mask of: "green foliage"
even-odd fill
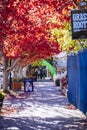
[[[17,78],[12,80],[14,81],[12,82],[22,82],[23,79],[21,78]]]
[[[35,62],[32,63],[33,68],[35,66],[39,66],[37,67],[42,66],[44,65],[43,60],[45,60],[45,59]],[[48,57],[50,58],[46,59],[46,61],[48,61],[51,65],[53,60],[52,58],[53,57]]]
[[[38,66],[38,67],[43,65],[42,61],[39,61],[32,63],[33,68],[34,66]]]
[[[56,40],[60,45],[62,51],[71,52],[69,51],[75,52],[83,48],[83,46],[81,45],[80,45],[78,40],[72,40],[71,28],[70,23],[65,23],[65,27],[63,29],[59,28],[52,29],[51,32],[52,36],[51,34],[51,40]],[[87,44],[86,46],[87,42],[84,46],[84,47],[87,47]]]
[[[79,43],[82,48],[87,48],[87,40],[85,39],[81,40],[79,40]]]
[[[49,70],[51,75],[54,76],[52,75],[56,74],[56,70],[55,69],[50,63],[45,60],[42,61],[44,65],[48,67]]]
[[[5,93],[2,91],[0,91],[0,99],[4,99],[5,97]]]

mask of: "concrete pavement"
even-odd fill
[[[75,109],[69,109],[67,108],[68,102],[67,98],[62,95],[58,86],[57,88],[54,83],[50,81],[51,82],[35,82],[34,85],[35,86],[34,93],[28,94],[27,94],[26,98],[10,99],[6,99],[4,102],[4,104],[3,109],[7,108],[7,110],[5,110],[5,113],[1,114],[0,119],[0,130],[87,130],[87,121],[83,118],[85,117],[79,110]]]

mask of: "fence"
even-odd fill
[[[84,51],[80,51],[76,54],[72,54],[68,55],[67,60],[67,67],[68,69],[67,68],[68,78],[68,94],[67,94],[69,102],[75,106],[85,114],[87,114],[87,49],[82,50]]]

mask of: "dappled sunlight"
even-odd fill
[[[72,118],[72,117],[67,119],[65,118],[60,117],[56,118],[45,118],[45,119],[37,117],[38,118],[32,117],[33,118],[27,117],[1,117],[0,120],[0,128],[1,128],[0,130],[3,130],[3,123],[5,123],[4,125],[4,129],[9,130],[9,129],[12,130],[68,130],[66,129],[73,130],[84,130],[82,129],[86,130],[86,121],[78,118]],[[14,128],[16,129],[13,129]]]
[[[28,95],[26,92],[27,98],[20,99],[22,98],[16,99],[5,100],[3,108],[7,106],[11,109],[12,108],[16,108],[14,109],[16,110],[11,113],[3,114],[3,117],[0,118],[0,128],[2,128],[1,130],[3,130],[3,125],[5,128],[7,130],[67,130],[69,127],[69,130],[81,130],[85,129],[87,125],[83,115],[79,110],[73,109],[67,109],[68,102],[67,98],[63,96],[59,90],[59,87],[57,87],[52,83],[50,84],[49,82],[43,83],[44,82],[39,83],[37,82],[33,85],[35,86],[34,91],[35,92]],[[5,127],[4,125],[5,121],[6,122]]]

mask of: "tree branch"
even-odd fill
[[[16,66],[20,59],[19,57],[18,59],[16,59],[12,66],[7,68],[7,70],[5,70],[11,72],[15,66]]]

